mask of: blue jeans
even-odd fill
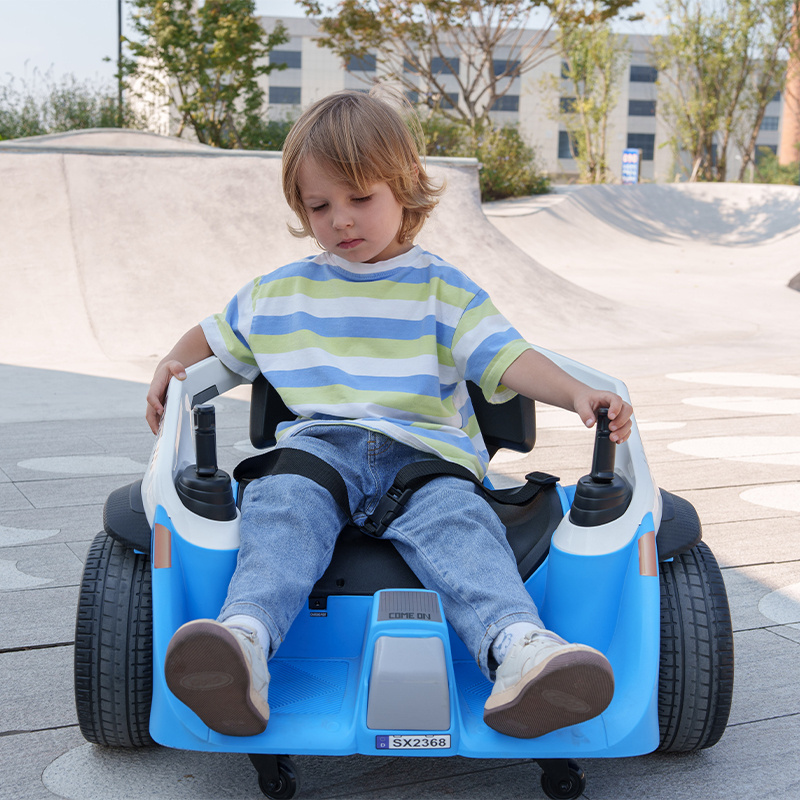
[[[523,621],[542,626],[536,607],[522,582],[502,524],[477,487],[465,480],[443,476],[418,489],[385,533],[425,587],[439,592],[446,617],[488,678],[491,672],[488,661],[493,640],[508,624]],[[303,608],[312,589],[329,564],[336,540],[347,519],[328,491],[305,477],[290,474],[269,476],[249,483],[243,495],[238,562],[219,619],[243,614],[259,619],[271,634],[271,656],[284,639],[295,617]],[[318,424],[305,429],[278,445],[305,450],[325,460],[340,472],[346,484],[353,518],[360,525],[390,487],[398,470],[408,463],[433,457],[377,432],[355,426]]]

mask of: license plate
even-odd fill
[[[431,735],[413,735],[400,734],[396,735],[376,735],[376,749],[381,750],[420,750],[449,749],[451,746],[451,738],[449,734]]]

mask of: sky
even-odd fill
[[[79,81],[113,84],[117,51],[117,0],[0,0],[0,84],[6,84],[11,77],[33,84],[37,72],[43,75],[49,73],[54,81],[72,73]],[[293,0],[256,0],[257,13],[265,15],[298,17],[303,15]],[[658,0],[640,0],[638,10],[652,12]],[[123,33],[125,29],[128,11],[124,8]],[[110,62],[103,62],[104,57],[112,58]],[[650,32],[643,29],[635,32]]]

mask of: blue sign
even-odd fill
[[[639,175],[642,150],[639,149],[630,148],[623,150],[622,177],[622,184],[637,184],[639,180]]]

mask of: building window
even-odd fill
[[[519,77],[520,60],[495,59],[493,62],[493,71],[495,76]]]
[[[779,116],[764,116],[760,129],[760,130],[765,131],[777,131],[779,128]]]
[[[352,72],[361,71],[376,71],[376,56],[373,54],[366,54],[362,59],[355,56],[351,56],[346,67],[348,71]]]
[[[431,61],[431,74],[437,75],[442,73],[449,74],[458,75],[460,70],[460,65],[459,58],[455,57],[451,58],[434,57]]]
[[[574,159],[578,151],[577,143],[574,137],[566,131],[559,131],[558,150],[558,159]]]
[[[301,87],[291,87],[271,86],[269,89],[269,103],[275,105],[279,104],[298,105],[301,103]]]
[[[632,149],[640,149],[642,152],[642,161],[654,161],[654,152],[655,134],[645,134],[629,133],[627,139],[627,148]]]
[[[658,71],[655,67],[644,65],[631,65],[630,72],[630,82],[657,83]]]
[[[491,111],[500,112],[519,112],[519,95],[504,95],[504,96],[496,98],[492,104]]]
[[[656,100],[629,100],[629,116],[656,116]]]
[[[270,65],[284,65],[288,68],[293,69],[302,69],[302,51],[274,50],[269,53],[269,61]]]
[[[560,112],[565,114],[570,113],[574,113],[576,109],[576,97],[561,97],[559,101]]]
[[[408,101],[413,105],[417,105],[420,102],[419,93],[418,91],[405,90],[405,95]]]

